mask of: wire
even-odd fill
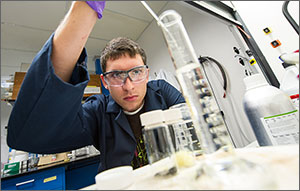
[[[199,60],[203,67],[204,67],[203,64],[205,61],[206,60],[211,61],[217,65],[221,72],[223,79],[224,84],[223,85],[224,92],[223,97],[224,98],[226,97],[227,85],[227,78],[224,70],[221,64],[216,60],[210,57],[206,56],[207,57],[201,57],[200,55]]]

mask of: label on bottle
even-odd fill
[[[273,145],[299,144],[299,125],[298,114],[298,110],[295,110],[290,112],[272,116],[261,118],[261,120],[270,139]]]

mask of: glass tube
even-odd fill
[[[203,74],[202,69],[181,19],[181,17],[175,10],[167,10],[160,15],[158,23],[162,29],[166,43],[174,65],[176,69],[176,75],[187,103],[190,109],[196,132],[201,142],[201,147],[206,154],[211,153],[223,146],[228,146],[233,147],[227,131],[224,125],[224,122],[210,88]]]

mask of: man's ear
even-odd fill
[[[148,68],[147,81],[148,82],[149,81],[150,69]]]
[[[103,73],[102,75],[101,73],[100,77],[104,87],[107,89],[108,89],[108,86],[104,79]]]

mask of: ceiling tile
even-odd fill
[[[120,14],[122,14],[135,18],[145,21],[149,22],[153,20],[153,18],[151,15],[145,8],[141,3],[140,1],[107,1],[106,4],[105,10],[107,11],[116,12]],[[157,15],[161,9],[167,4],[167,1],[148,1],[146,2]]]
[[[100,54],[102,50],[105,46],[107,42],[107,41],[100,40],[94,39],[89,38],[86,44],[86,46],[85,46],[89,57],[94,57],[96,55],[100,55]]]
[[[6,25],[2,25],[1,28],[1,48],[10,49],[14,49],[28,51],[37,51],[42,48],[42,47],[47,40],[51,34],[51,32],[47,31],[43,31],[25,28],[16,26]]]
[[[68,3],[64,1],[1,1],[1,22],[12,23],[24,26],[28,26],[37,28],[53,30],[55,29],[63,18],[65,14],[67,9]]]
[[[115,37],[122,36],[128,37],[133,39],[134,40],[138,38],[139,36],[144,30],[148,25],[149,23],[129,17],[122,15],[114,13],[108,11],[104,11],[102,19],[98,21],[97,22],[90,36],[100,38],[107,40],[110,40]]]

